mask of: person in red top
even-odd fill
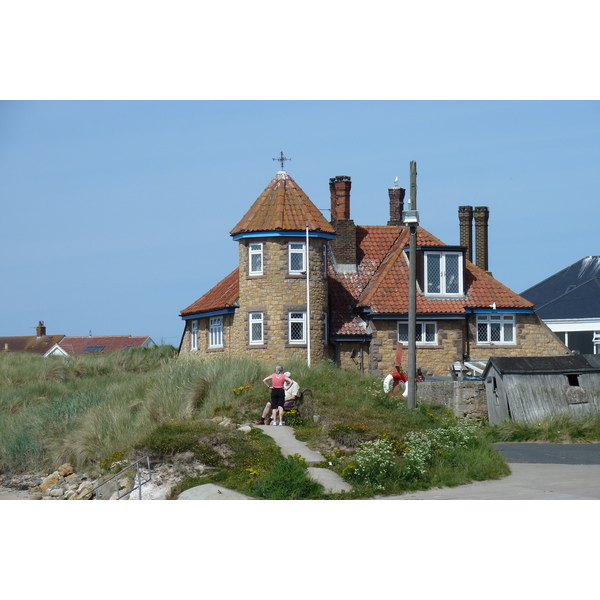
[[[277,414],[279,414],[279,425],[282,425],[283,408],[285,397],[284,383],[287,383],[291,385],[292,381],[283,371],[283,367],[281,365],[277,365],[274,373],[263,380],[263,382],[267,387],[271,389],[271,407],[272,411],[271,420],[271,425],[277,425]],[[271,380],[271,385],[267,382]]]

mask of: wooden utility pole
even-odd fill
[[[410,223],[409,268],[409,303],[408,326],[408,361],[407,404],[408,408],[416,408],[416,245],[416,235],[418,223],[418,216],[416,216],[416,220]],[[415,161],[410,161],[410,211],[417,211],[416,194],[417,191],[416,180],[417,173]]]

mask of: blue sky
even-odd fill
[[[418,206],[423,226],[448,244],[458,244],[458,205],[489,206],[489,267],[495,277],[518,293],[585,256],[599,253],[598,240],[600,173],[600,103],[589,101],[0,101],[0,194],[2,209],[0,245],[0,335],[30,335],[39,319],[45,321],[48,333],[74,335],[147,334],[156,341],[178,345],[183,325],[178,313],[237,266],[237,246],[228,233],[277,172],[279,151],[292,159],[284,167],[319,208],[329,208],[328,178],[342,174],[352,177],[351,217],[361,225],[386,224],[389,210],[387,190],[398,176],[400,185],[409,188],[409,161],[417,161]]]

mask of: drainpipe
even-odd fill
[[[310,320],[310,281],[309,252],[309,225],[307,222],[306,227],[306,275],[307,319],[307,364],[310,369],[311,363],[311,343]]]

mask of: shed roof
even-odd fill
[[[535,374],[600,372],[600,355],[584,355],[570,354],[572,355],[541,357],[491,357],[483,374],[484,378],[493,366],[501,374]]]

